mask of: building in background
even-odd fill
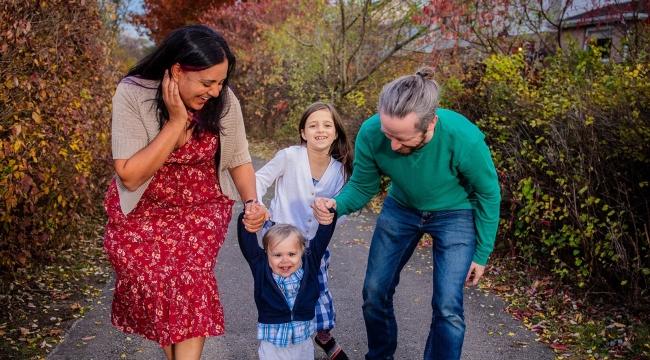
[[[637,31],[636,27],[649,22],[650,0],[635,0],[637,1],[621,2],[604,5],[568,17],[562,21],[563,43],[568,43],[572,41],[585,48],[593,44],[600,48],[603,61],[622,61],[627,57],[629,46],[625,41],[632,31]]]

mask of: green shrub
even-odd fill
[[[492,149],[502,184],[504,201],[500,235],[514,252],[536,265],[546,265],[560,277],[586,288],[614,290],[632,304],[641,305],[648,292],[650,273],[649,208],[650,150],[650,66],[646,63],[602,63],[597,49],[573,50],[548,57],[542,67],[527,64],[520,53],[512,55],[493,55],[487,58],[473,80],[452,78],[447,81],[446,103],[459,106],[462,113],[471,114],[485,133]]]

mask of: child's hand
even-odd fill
[[[332,209],[336,209],[336,202],[334,199],[326,198],[322,198],[318,197],[315,200],[311,207],[312,207],[314,215],[319,224],[324,225],[328,225],[332,223],[334,218],[334,213],[329,211]]]
[[[263,226],[265,221],[270,218],[269,212],[263,204],[256,202],[246,203],[245,205],[243,223],[247,231],[254,233],[260,230]]]

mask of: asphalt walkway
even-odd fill
[[[363,210],[360,215],[352,216],[338,226],[331,244],[330,284],[337,312],[337,326],[333,333],[352,359],[362,359],[367,349],[366,334],[361,309],[361,292],[369,246],[376,215]],[[256,310],[253,298],[252,277],[237,245],[235,226],[236,215],[241,211],[241,205],[236,205],[227,238],[219,256],[215,271],[225,313],[226,335],[206,340],[203,359],[257,359],[256,323]],[[536,335],[528,330],[504,311],[504,302],[494,295],[472,288],[465,291],[465,315],[467,327],[462,359],[522,359],[553,359],[555,354],[546,346],[536,341]],[[79,360],[104,359],[166,359],[158,345],[135,335],[126,335],[114,329],[110,323],[110,306],[114,284],[111,280],[83,318],[79,319],[67,333],[65,339],[49,356],[50,360],[69,359]],[[399,330],[396,359],[421,359],[431,319],[432,266],[430,249],[417,249],[402,273],[400,284],[397,289],[394,301]],[[317,359],[325,359],[324,354],[317,349]],[[254,165],[259,166],[261,162],[256,160]]]

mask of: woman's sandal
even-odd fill
[[[316,344],[324,350],[330,360],[349,360],[346,354],[338,344],[332,336],[330,340],[325,343],[320,342],[320,340],[316,337],[314,340]]]

